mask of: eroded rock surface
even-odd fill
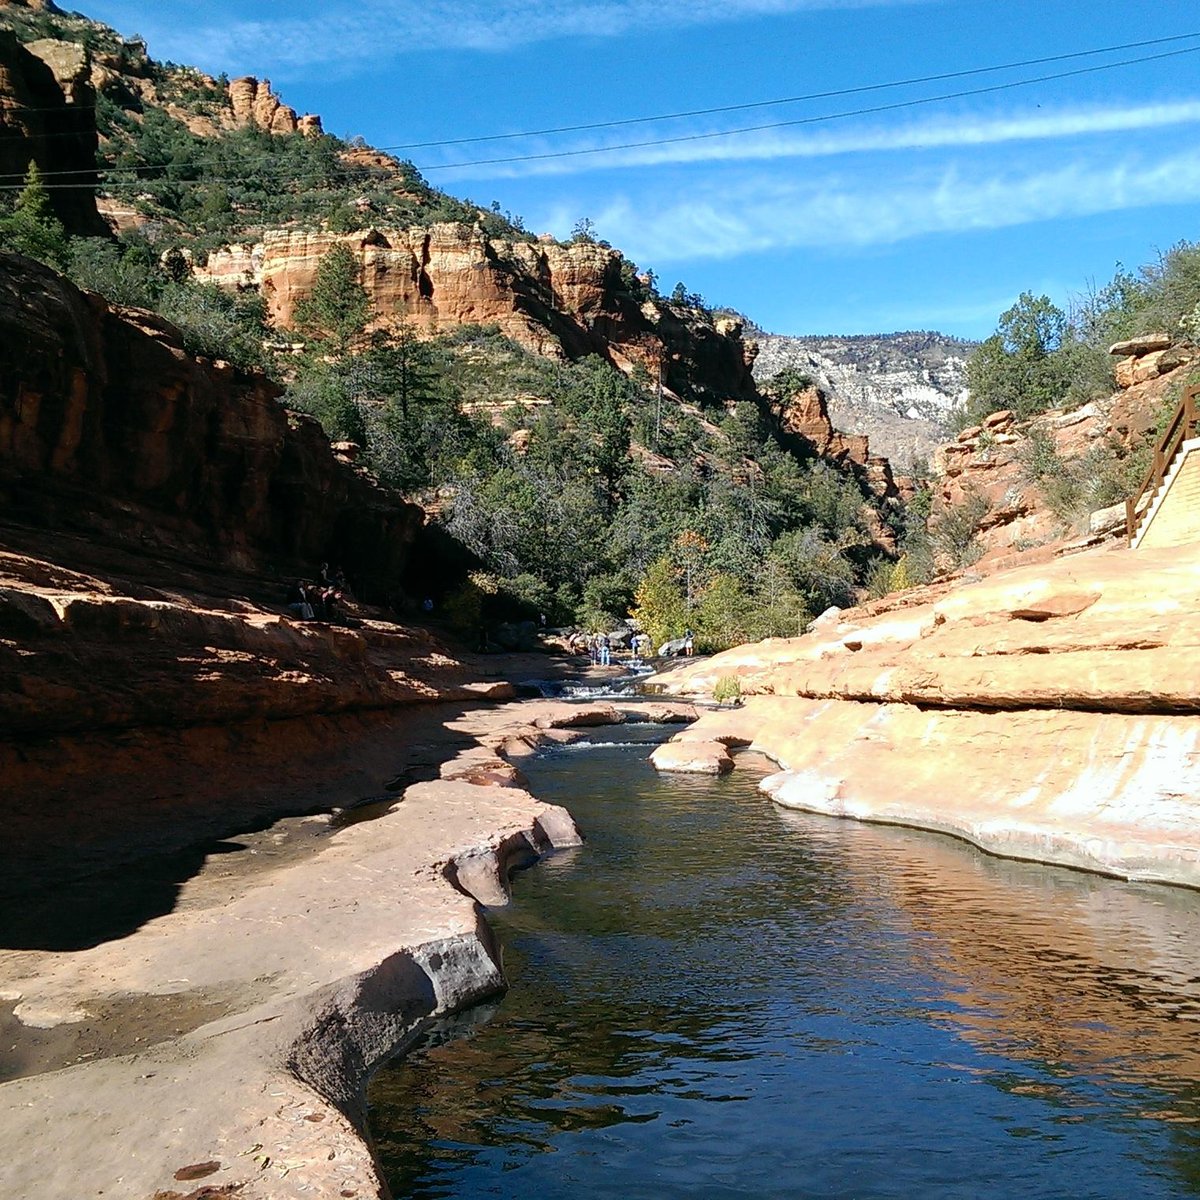
[[[581,736],[588,727],[644,714],[638,702],[614,706],[558,701],[535,701],[446,712],[443,730],[466,744],[441,765],[441,776],[380,798],[381,811],[350,823],[318,818],[299,849],[259,865],[226,866],[219,857],[182,888],[175,904],[126,935],[67,950],[40,947],[0,952],[0,1010],[12,1010],[5,1037],[14,1041],[0,1085],[0,1136],[12,1150],[0,1162],[0,1192],[43,1200],[75,1200],[82,1185],[129,1196],[178,1195],[181,1182],[261,1200],[312,1195],[382,1197],[388,1193],[364,1139],[362,1089],[373,1067],[411,1042],[432,1018],[504,989],[496,948],[480,907],[506,903],[510,871],[553,849],[576,845],[581,839],[568,813],[521,791],[512,758],[530,752],[542,739]],[[37,1063],[20,1057],[33,1034],[52,1041]],[[680,720],[695,714],[686,705],[664,703],[649,714]],[[271,830],[245,848],[268,855]],[[56,1151],[48,1160],[42,1149],[50,1138]]]
[[[1099,550],[996,574],[980,582],[897,597],[833,616],[804,638],[771,640],[729,651],[663,676],[664,687],[675,694],[707,693],[722,676],[735,675],[748,699],[743,708],[708,712],[680,738],[673,753],[687,756],[692,739],[749,741],[784,768],[764,785],[780,803],[822,812],[919,826],[956,834],[998,853],[1078,866],[1130,878],[1200,885],[1200,546],[1163,551]]]
[[[181,1026],[190,1005],[207,995],[218,1001],[219,1015],[167,1036],[149,1036],[135,1050],[0,1084],[0,1128],[10,1151],[0,1165],[0,1191],[9,1196],[78,1197],[82,1179],[106,1193],[145,1196],[168,1193],[204,1165],[203,1184],[249,1197],[387,1194],[363,1137],[362,1087],[373,1066],[411,1041],[430,1016],[462,1007],[503,989],[503,976],[476,901],[504,903],[508,870],[516,863],[579,840],[568,815],[517,790],[445,781],[413,786],[392,813],[333,832],[314,858],[264,874],[233,900],[213,888],[192,897],[190,906],[149,922],[128,938],[69,955],[28,952],[0,955],[4,996],[23,1025],[64,1029],[88,1021],[117,989],[127,1010],[154,998],[177,998]],[[54,1155],[32,1153],[53,1140]]]
[[[973,508],[977,518],[975,544],[983,571],[1017,563],[1022,558],[1048,557],[1063,543],[1095,544],[1124,532],[1124,505],[1116,504],[1088,514],[1072,511],[1070,489],[1062,486],[1070,470],[1091,481],[1104,471],[1114,472],[1121,460],[1152,439],[1164,406],[1177,402],[1178,390],[1200,359],[1200,351],[1186,343],[1147,351],[1144,346],[1161,347],[1161,337],[1117,345],[1130,353],[1116,365],[1117,393],[1070,410],[1053,410],[1022,421],[1008,410],[990,414],[981,425],[962,430],[955,440],[940,446],[933,454],[931,530]]]
[[[594,243],[559,244],[553,240],[513,241],[490,238],[476,225],[438,224],[404,229],[375,229],[349,234],[286,230],[269,231],[260,244],[232,246],[212,255],[196,275],[224,286],[260,287],[273,325],[291,326],[297,303],[310,293],[322,258],[335,245],[347,246],[361,264],[361,280],[378,321],[410,320],[419,331],[434,328],[443,333],[463,325],[493,324],[529,350],[552,357],[578,358],[595,353],[626,369],[638,363],[657,376],[661,359],[665,387],[685,396],[702,392],[712,400],[750,399],[756,394],[751,373],[753,349],[743,341],[737,320],[698,321],[664,303],[640,303],[632,297],[622,279],[623,258],[619,251]]]
[[[273,568],[310,575],[316,564],[331,557],[383,596],[397,586],[424,521],[423,512],[337,458],[316,421],[287,412],[276,402],[280,390],[263,376],[243,373],[222,362],[200,361],[184,351],[178,330],[154,314],[110,305],[98,296],[82,292],[52,270],[19,256],[0,253],[0,495],[10,516],[46,527],[67,527],[144,550],[153,549],[240,569]]]
[[[45,40],[22,47],[12,33],[0,28],[0,172],[7,181],[23,178],[32,160],[46,178],[68,178],[79,184],[94,184],[98,140],[94,116],[95,94],[84,67],[84,54],[78,46]],[[94,194],[85,187],[49,189],[49,202],[69,233],[81,236],[106,236],[109,230],[98,214]]]

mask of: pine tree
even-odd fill
[[[397,405],[403,422],[407,423],[412,406],[438,400],[440,396],[440,375],[432,348],[422,340],[408,322],[401,322],[394,329],[374,331],[370,339],[370,348],[365,356],[369,380],[381,396],[389,399]]]
[[[28,167],[23,188],[16,201],[12,212],[0,218],[0,249],[22,254],[60,270],[66,269],[70,247],[65,229],[54,213],[40,171],[32,160]]]
[[[318,266],[311,294],[297,305],[295,313],[295,327],[307,337],[322,344],[324,350],[337,359],[345,359],[361,339],[371,314],[370,298],[359,280],[359,266],[356,258],[347,246],[338,244],[323,256]]]

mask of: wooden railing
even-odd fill
[[[1127,537],[1132,543],[1143,500],[1148,496],[1151,501],[1166,476],[1184,441],[1194,437],[1200,427],[1200,384],[1194,384],[1186,389],[1173,417],[1156,445],[1152,461],[1145,477],[1134,495],[1125,501]]]

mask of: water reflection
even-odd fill
[[[1192,1121],[1200,1119],[1193,1092],[1200,1075],[1200,958],[1200,896],[1184,889],[1122,884],[1081,873],[984,857],[966,851],[955,843],[895,829],[866,829],[846,837],[843,855],[849,878],[862,878],[871,863],[887,862],[888,898],[908,916],[914,935],[925,935],[925,957],[943,988],[928,1000],[930,1018],[944,1020],[971,1043],[990,1052],[1041,1063],[1055,1077],[1042,1094],[1069,1098],[1077,1076],[1105,1077],[1111,1086],[1152,1087],[1141,1115]],[[798,836],[813,837],[813,820],[780,810],[777,817]]]
[[[612,746],[585,753],[556,751],[527,768],[536,793],[569,804],[588,836],[588,844],[521,877],[514,906],[497,916],[513,988],[488,1021],[471,1015],[460,1031],[381,1074],[370,1097],[380,1152],[397,1196],[692,1196],[1150,1197],[1200,1195],[1200,1058],[1195,1021],[1200,1009],[1200,904],[1195,894],[993,859],[945,838],[782,811],[757,794],[751,770],[722,781],[657,778],[638,747]]]

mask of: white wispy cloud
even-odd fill
[[[595,140],[556,146],[555,151],[570,150],[574,156],[503,163],[478,163],[478,159],[507,157],[500,142],[473,146],[472,157],[478,165],[424,164],[423,170],[436,172],[437,181],[571,175],[597,171],[717,162],[723,163],[833,157],[852,154],[980,147],[1022,141],[1042,141],[1140,131],[1200,123],[1200,98],[1131,106],[1093,106],[992,117],[975,115],[932,118],[891,127],[863,127],[842,132],[799,133],[776,130],[622,149],[606,149],[606,143]],[[552,152],[544,142],[523,151],[532,155]],[[608,138],[607,147],[621,145],[615,136]]]
[[[700,26],[762,16],[779,16],[823,11],[930,5],[950,0],[590,0],[369,0],[337,1],[305,10],[303,3],[292,7],[301,14],[267,20],[242,19],[233,5],[194,25],[172,16],[169,2],[139,16],[138,23],[157,55],[191,62],[198,59],[211,69],[270,71],[282,79],[318,65],[359,65],[394,60],[410,54],[452,50],[501,51],[558,38],[613,37],[641,30]],[[123,12],[127,5],[112,0],[101,11]]]
[[[468,179],[522,179],[532,175],[572,175],[605,170],[670,166],[693,163],[773,161],[907,150],[959,149],[1015,142],[1031,142],[1114,133],[1126,133],[1200,123],[1200,99],[1120,107],[1084,107],[1001,116],[969,115],[909,122],[897,127],[862,127],[847,132],[789,133],[776,130],[621,149],[617,138],[579,142],[549,150],[544,142],[527,148],[523,154],[536,155],[568,150],[572,157],[534,158],[520,162],[480,162],[481,158],[509,157],[496,143],[474,146],[474,158],[457,164],[426,163],[421,169],[436,173],[440,182]]]
[[[638,262],[659,264],[721,258],[799,247],[845,249],[894,244],[926,235],[967,233],[1136,208],[1200,202],[1200,151],[1197,147],[1150,162],[1133,157],[1099,165],[1087,160],[1025,173],[1006,171],[986,177],[954,166],[929,179],[872,177],[868,180],[834,176],[797,182],[766,178],[742,181],[734,187],[656,206],[647,197],[617,199],[594,214],[597,229]]]

